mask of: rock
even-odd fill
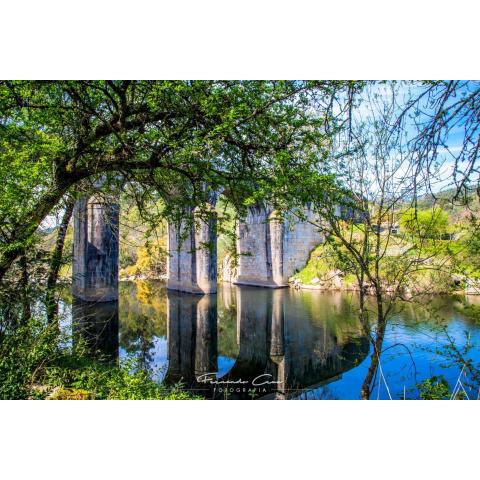
[[[81,389],[68,388],[60,387],[56,387],[46,399],[47,400],[88,400],[93,399],[93,395],[89,392],[85,390]]]

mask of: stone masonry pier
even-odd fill
[[[237,234],[237,246],[238,264],[236,274],[232,279],[233,283],[238,284],[276,288],[288,286],[288,280],[295,272],[304,267],[312,250],[324,240],[323,236],[312,222],[315,220],[313,212],[308,209],[304,210],[305,220],[289,219],[282,220],[278,218],[275,212],[263,206],[257,206],[249,207],[246,219],[238,225]]]
[[[167,289],[190,293],[205,294],[217,293],[217,248],[216,217],[213,211],[207,218],[202,218],[198,212],[194,211],[187,218],[176,223],[169,223],[168,230]]]
[[[72,293],[75,298],[88,302],[104,302],[118,300],[118,266],[119,244],[119,205],[94,196],[89,199],[85,198],[77,200],[74,210],[74,247],[72,281]]]

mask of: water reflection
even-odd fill
[[[176,383],[181,381],[187,388],[198,390],[201,386],[197,380],[199,376],[215,377],[217,369],[217,316],[216,295],[209,295],[201,296],[168,291],[168,300],[167,338],[168,346],[168,369],[165,377],[165,381]]]
[[[73,299],[72,308],[72,335],[74,344],[82,343],[92,357],[96,357],[102,360],[113,362],[117,361],[119,356],[119,310],[117,301],[96,303],[90,302],[84,302],[77,299]]]
[[[224,289],[222,296],[236,305],[236,327],[237,354],[230,369],[225,373],[219,373],[217,330],[217,298],[213,295],[202,297],[174,292],[167,292],[168,304],[168,369],[165,379],[169,382],[182,382],[185,387],[202,394],[208,398],[252,398],[270,395],[276,398],[285,398],[301,389],[336,375],[351,367],[368,353],[368,342],[360,340],[354,335],[355,341],[339,341],[331,335],[325,335],[325,328],[308,328],[309,318],[296,317],[292,318],[286,316],[284,302],[288,291],[237,287],[235,291],[235,302],[231,297],[231,288]]]
[[[69,308],[72,299],[65,295],[61,310],[68,316],[72,310],[75,338],[85,338],[92,354],[101,352],[110,359],[134,355],[161,380],[174,383],[178,382],[208,398],[357,398],[369,364],[368,345],[357,316],[358,303],[355,294],[284,289],[276,290],[225,285],[213,296],[199,296],[166,291],[165,286],[158,281],[121,282],[119,303],[83,304],[77,301]],[[466,343],[465,332],[470,335],[469,342],[475,346],[480,340],[480,327],[459,314],[454,297],[435,297],[419,305],[409,304],[399,305],[388,326],[382,363],[383,370],[393,396],[403,395],[404,387],[414,389],[417,383],[432,375],[444,374],[453,387],[459,373],[458,369],[448,366],[436,350],[447,343],[446,334],[460,347]],[[375,397],[387,398],[383,385],[379,393],[375,390]],[[473,360],[480,360],[477,349],[471,351]]]
[[[139,281],[137,282],[121,283],[119,300],[120,322],[120,339],[121,355],[134,355],[142,366],[150,369],[157,373],[161,379],[165,369],[165,357],[158,358],[157,345],[166,337],[167,305],[166,290],[163,285],[156,282]]]
[[[239,354],[233,367],[225,378],[233,381],[240,379],[249,381],[241,387],[229,388],[229,393],[235,398],[245,398],[257,395],[273,398],[287,398],[302,389],[329,379],[351,368],[358,363],[367,355],[369,348],[368,340],[362,336],[360,324],[347,329],[340,335],[326,323],[313,321],[312,317],[302,309],[302,298],[289,290],[260,290],[249,287],[237,288],[237,317],[239,337]],[[331,303],[324,306],[325,314],[335,316],[335,305]]]

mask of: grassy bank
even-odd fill
[[[403,282],[403,292],[413,294],[431,294],[450,293],[463,290],[469,282],[478,277],[478,272],[472,271],[471,260],[465,247],[460,242],[446,241],[435,241],[435,245],[427,245],[420,251],[412,248],[412,244],[401,240],[394,241],[390,240],[391,246],[386,247],[386,254],[380,266],[380,273],[385,283],[386,291],[397,281],[396,277],[398,269],[402,267],[402,262],[408,262],[411,257],[428,259],[416,269],[408,273]],[[313,250],[305,267],[295,274],[290,280],[296,287],[327,290],[358,290],[358,285],[356,277],[331,246],[327,243],[318,246]]]

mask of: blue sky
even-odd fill
[[[359,106],[355,109],[354,117],[358,123],[371,117],[372,104],[376,112],[384,104],[388,105],[392,103],[395,94],[397,105],[396,111],[400,112],[403,106],[412,98],[417,97],[428,88],[416,82],[398,82],[393,86],[390,82],[386,84],[375,84],[368,87],[362,95]],[[436,178],[432,180],[431,188],[434,193],[454,186],[454,176],[455,156],[461,153],[464,135],[465,118],[456,116],[458,120],[455,125],[451,124],[452,129],[445,140],[445,146],[438,149]],[[463,96],[467,95],[480,88],[480,83],[472,81],[459,82],[456,98],[451,99],[446,106],[450,106]],[[417,124],[427,122],[434,111],[426,96],[419,103],[419,112],[415,119]],[[402,129],[407,139],[412,139],[417,135],[418,131],[413,118],[406,118]],[[462,177],[462,169],[466,169],[467,163],[463,162],[458,165],[459,169],[458,176]],[[477,126],[476,136],[480,135],[480,130]],[[411,108],[412,115],[416,109]]]

